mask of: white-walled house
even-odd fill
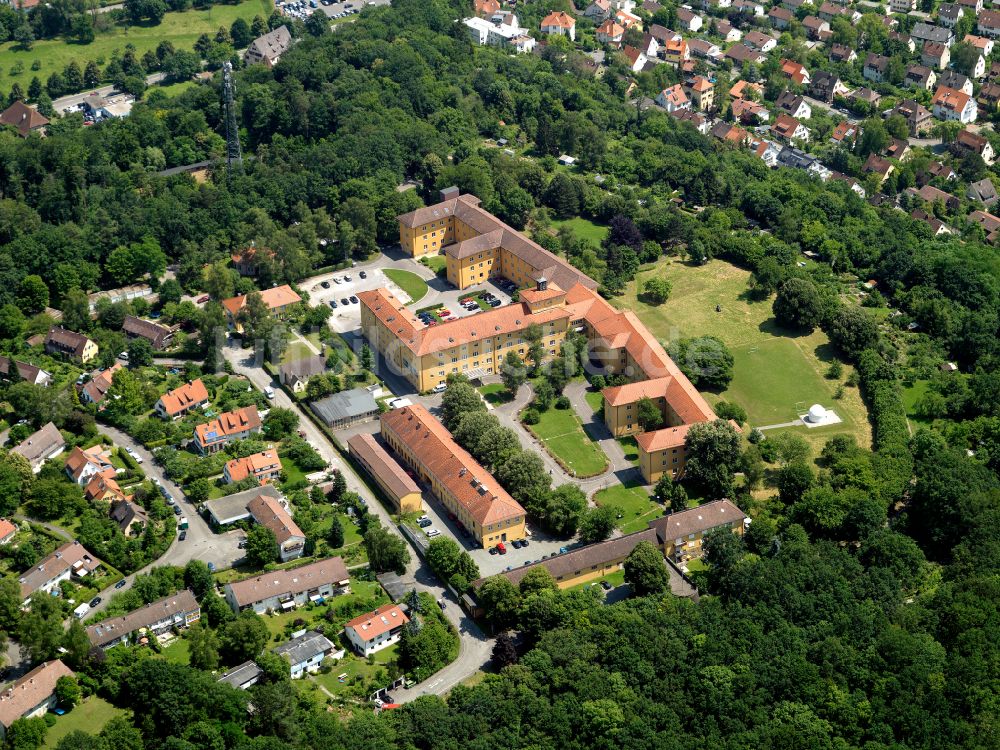
[[[345,633],[353,648],[363,657],[388,647],[397,642],[401,635],[403,627],[410,621],[400,606],[395,604],[386,604],[370,613],[355,618],[345,624]]]

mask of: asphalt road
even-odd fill
[[[56,112],[63,112],[67,109],[73,107],[77,107],[91,94],[96,93],[100,96],[107,97],[116,92],[114,86],[109,85],[83,92],[62,97],[53,101],[53,107]],[[160,82],[165,79],[165,74],[161,73],[154,73],[146,76],[146,82],[147,86],[153,85]]]

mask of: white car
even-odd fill
[[[429,528],[424,530],[427,537],[432,538],[438,536],[441,532],[438,530],[433,528]]]
[[[122,360],[128,362],[129,358],[128,352],[124,351],[118,355],[118,358]]]
[[[446,390],[448,386],[446,383],[441,383],[437,385],[432,389],[432,393],[440,393]]]

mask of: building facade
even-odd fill
[[[404,626],[410,621],[398,604],[386,604],[370,613],[354,618],[345,624],[344,629],[347,639],[359,655],[367,656],[390,646],[399,641]]]
[[[319,603],[335,596],[350,593],[350,577],[343,560],[338,556],[293,568],[281,569],[258,575],[244,580],[226,584],[225,595],[227,602],[235,612],[251,609],[260,615],[270,611],[287,611],[310,602]]]
[[[93,646],[105,649],[121,644],[127,644],[134,641],[134,637],[139,633],[159,635],[173,629],[183,629],[198,621],[201,615],[200,606],[190,590],[184,590],[158,600],[123,616],[106,619],[87,627],[87,633]]]

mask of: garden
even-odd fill
[[[585,432],[579,416],[570,408],[560,408],[556,407],[543,410],[531,408],[525,410],[521,416],[528,429],[540,440],[546,449],[559,463],[566,470],[578,478],[592,477],[605,471],[608,465],[607,458],[601,449]],[[538,421],[533,423],[533,415],[537,415]]]
[[[400,288],[410,299],[410,303],[416,303],[425,296],[428,290],[428,286],[426,282],[415,273],[401,269],[387,268],[383,272],[387,278]]]

